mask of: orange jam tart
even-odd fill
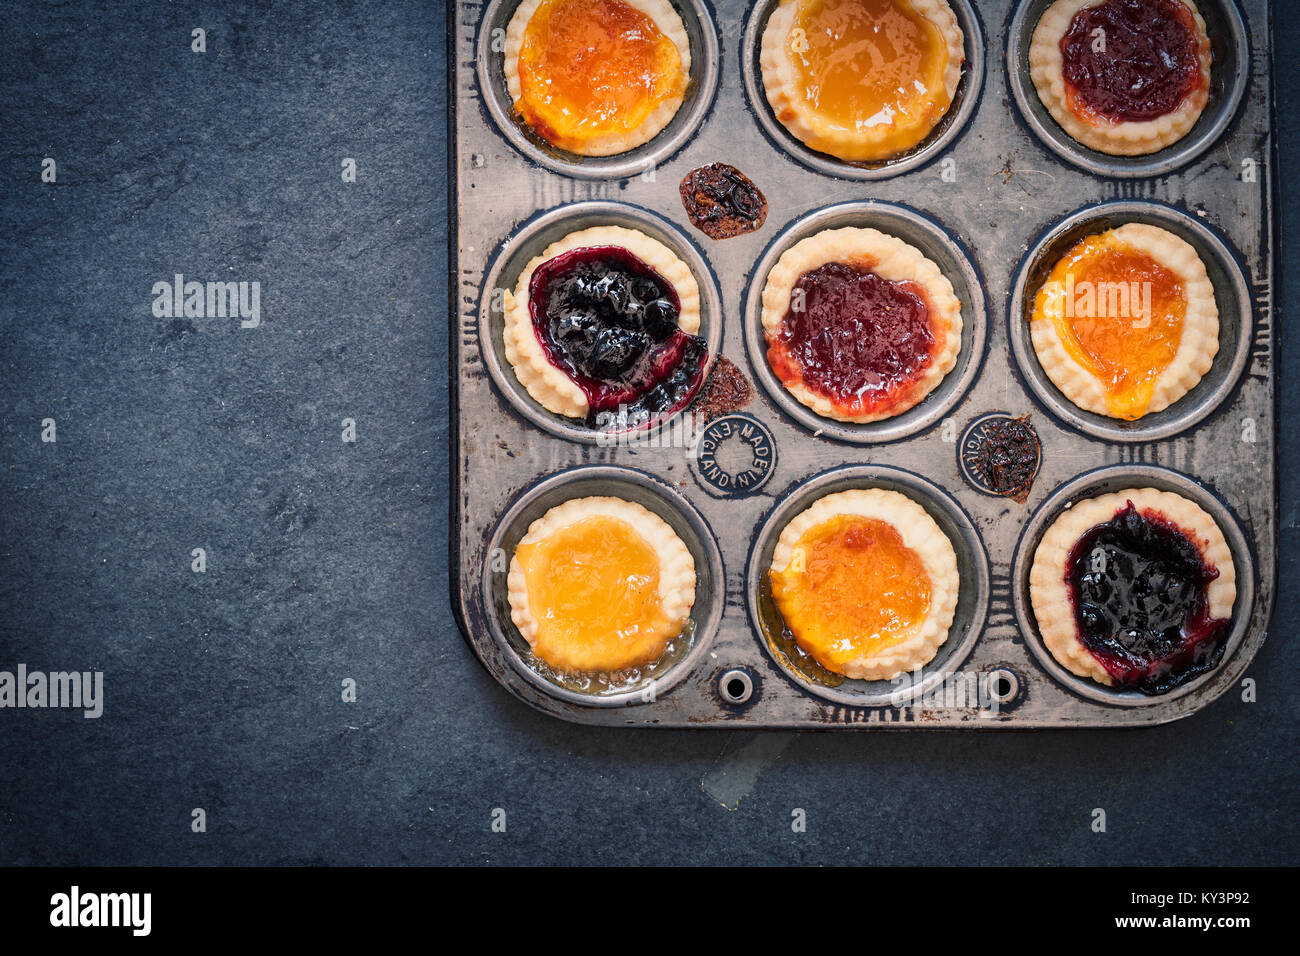
[[[671,119],[681,103],[689,78],[689,45],[680,19],[667,0],[523,0],[511,21],[506,42],[506,77],[518,116],[542,138],[561,149],[583,155],[611,155],[639,146],[657,134]]]
[[[842,492],[826,496],[787,524],[775,549],[770,574],[773,600],[796,643],[829,671],[860,679],[886,679],[929,662],[946,637],[955,606],[958,581],[954,551],[946,536],[922,508],[899,492],[874,489]]]
[[[796,556],[784,572],[771,574],[774,600],[799,644],[829,670],[842,674],[848,661],[894,646],[915,632],[931,605],[930,578],[916,553],[905,546],[896,528],[884,521],[854,516],[838,516],[804,534],[796,546]]]
[[[516,551],[509,576],[512,616],[537,656],[554,669],[568,673],[607,673],[643,666],[656,661],[682,629],[694,597],[694,571],[689,552],[664,521],[638,505],[612,498],[585,498],[565,503],[534,523]]]
[[[1167,406],[1192,389],[1211,366],[1218,349],[1218,314],[1213,289],[1202,261],[1191,244],[1163,229],[1145,224],[1131,223],[1081,240],[1057,262],[1036,297],[1031,323],[1034,347],[1048,376],[1074,403],[1087,410],[1125,420],[1135,420]]]
[[[921,143],[948,110],[956,90],[963,58],[963,34],[945,0],[787,0],[770,18],[763,42],[763,75],[767,95],[779,119],[810,147],[850,161],[882,160],[902,153]]]

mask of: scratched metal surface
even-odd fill
[[[716,98],[703,123],[649,176],[597,180],[560,174],[524,155],[497,127],[480,92],[476,62],[487,5],[462,1],[452,15],[455,201],[458,217],[453,283],[456,318],[452,372],[456,501],[452,539],[453,598],[466,639],[495,678],[531,705],[565,719],[609,725],[976,729],[1140,725],[1167,722],[1197,710],[1238,682],[1264,637],[1274,597],[1276,548],[1272,184],[1268,3],[1258,0],[1239,4],[1249,36],[1248,77],[1243,103],[1228,131],[1194,162],[1170,173],[1135,178],[1088,173],[1060,159],[1036,137],[1014,102],[1005,53],[1016,2],[978,2],[986,58],[982,90],[969,123],[935,159],[897,176],[869,181],[829,176],[798,162],[764,131],[745,92],[743,39],[750,16],[761,15],[769,4],[728,1],[709,6],[721,52]],[[906,438],[882,444],[852,444],[815,436],[783,411],[756,381],[757,399],[743,411],[767,425],[775,442],[771,477],[753,494],[723,499],[708,491],[681,448],[602,447],[553,436],[517,412],[491,374],[480,327],[492,328],[492,290],[484,282],[502,244],[538,213],[588,199],[631,204],[664,218],[689,238],[706,261],[721,295],[722,352],[756,379],[743,334],[755,265],[782,231],[801,217],[833,204],[867,199],[902,204],[939,222],[971,258],[983,281],[983,302],[963,302],[968,318],[986,304],[984,342],[974,383],[943,419]],[[957,620],[984,621],[972,634],[955,627],[948,644],[971,650],[948,666],[974,676],[1009,669],[1020,689],[994,716],[942,699],[905,706],[851,706],[813,695],[779,668],[751,623],[747,568],[759,528],[782,500],[810,479],[837,466],[889,466],[922,476],[956,500],[981,537],[989,568],[988,606]],[[1148,441],[1100,440],[1055,416],[1018,369],[1008,331],[1019,307],[1009,302],[1018,269],[1036,240],[1070,213],[1111,200],[1152,201],[1179,209],[1224,238],[1245,267],[1245,373],[1218,384],[1223,399],[1203,420],[1171,437]],[[1142,706],[1093,700],[1047,672],[1017,621],[1013,566],[1022,530],[1053,492],[1082,473],[1104,466],[1175,469],[1238,519],[1255,588],[1250,608],[1237,607],[1239,631],[1219,668],[1183,695]],[[718,544],[726,587],[699,594],[699,607],[721,618],[679,683],[647,702],[612,707],[579,705],[526,678],[509,646],[514,632],[494,600],[489,545],[502,515],[536,482],[587,464],[627,467],[663,480],[699,511]],[[1024,505],[980,494],[961,478],[954,438],[976,417],[993,410],[1030,415],[1044,446],[1041,470]],[[689,225],[676,186],[687,171],[715,160],[736,164],[764,190],[770,205],[766,225],[754,234],[714,243]],[[753,678],[754,694],[744,706],[727,705],[720,696],[718,676],[738,668]],[[1226,337],[1212,376],[1220,377],[1236,346]],[[1256,181],[1243,181],[1244,160],[1257,161]]]

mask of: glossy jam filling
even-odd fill
[[[801,275],[792,290],[790,306],[779,329],[769,344],[769,362],[784,384],[800,383],[833,403],[841,412],[851,415],[888,412],[925,371],[943,344],[944,330],[933,330],[927,297],[915,283],[885,280],[865,264],[828,263]]]
[[[1041,317],[1051,294],[1059,297],[1050,317],[1068,354],[1099,381],[1106,393],[1107,404],[1113,415],[1133,421],[1146,414],[1159,376],[1170,366],[1179,349],[1188,302],[1180,277],[1148,255],[1103,233],[1081,241],[1056,264],[1038,299],[1037,311]]]
[[[873,655],[900,643],[915,633],[931,608],[932,582],[919,556],[904,543],[898,531],[890,523],[860,516],[841,515],[810,529],[799,540],[786,570],[771,572],[772,597],[798,644],[828,670],[841,674],[849,661]]]
[[[1200,62],[1201,42],[1192,12],[1179,0],[1108,0],[1077,12],[1060,44],[1068,104],[1075,114],[1099,116],[1112,121],[1150,121],[1176,111],[1185,98],[1205,85]]]
[[[628,250],[615,246],[577,248],[548,260],[535,270],[530,282],[530,313],[535,331],[551,363],[569,375],[587,397],[593,421],[608,423],[616,413],[620,422],[669,415],[688,404],[701,387],[707,351],[702,339],[678,328],[680,302],[673,285]]]
[[[920,142],[948,108],[950,101],[944,82],[948,56],[946,40],[939,28],[914,10],[906,0],[800,0],[787,44],[800,95],[815,112],[846,130],[879,138],[875,154],[854,156],[859,159],[878,158],[908,149]]]
[[[542,541],[521,545],[515,553],[525,572],[530,609],[539,626],[533,653],[552,667],[562,671],[609,672],[647,664],[661,655],[671,637],[659,594],[660,570],[658,554],[628,522],[608,516],[591,516],[556,531]]]
[[[678,48],[647,15],[621,0],[544,0],[527,24],[517,64],[521,96],[515,107],[527,124],[546,140],[563,149],[579,150],[597,137],[625,133],[638,128],[663,101],[683,96],[687,80]]]
[[[1066,566],[1066,580],[1081,640],[1119,687],[1160,695],[1215,666],[1220,658],[1229,621],[1209,618],[1207,589],[1219,571],[1207,565],[1198,546],[1179,529],[1153,510],[1138,511],[1131,502],[1110,521],[1088,530],[1071,549]]]

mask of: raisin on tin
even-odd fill
[[[767,201],[757,186],[735,167],[721,163],[712,163],[693,170],[684,177],[680,185],[681,199],[691,222],[704,233],[715,240],[729,238],[756,230],[764,224],[767,212]]]

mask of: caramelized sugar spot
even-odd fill
[[[785,570],[771,572],[773,599],[799,645],[827,669],[841,674],[849,660],[870,656],[898,644],[914,634],[924,620],[932,602],[932,581],[919,555],[905,544],[896,528],[887,522],[855,515],[840,515],[812,528],[801,537]]]
[[[540,136],[563,149],[578,150],[598,136],[634,131],[662,101],[683,95],[686,83],[679,50],[648,16],[622,0],[544,0],[528,23],[518,61],[521,97],[515,106],[522,117]]]
[[[516,554],[525,571],[530,611],[540,624],[533,652],[546,663],[560,671],[605,672],[644,665],[660,657],[672,635],[660,601],[660,562],[656,551],[627,521],[607,516],[590,516],[554,532],[543,540],[519,546]]]

